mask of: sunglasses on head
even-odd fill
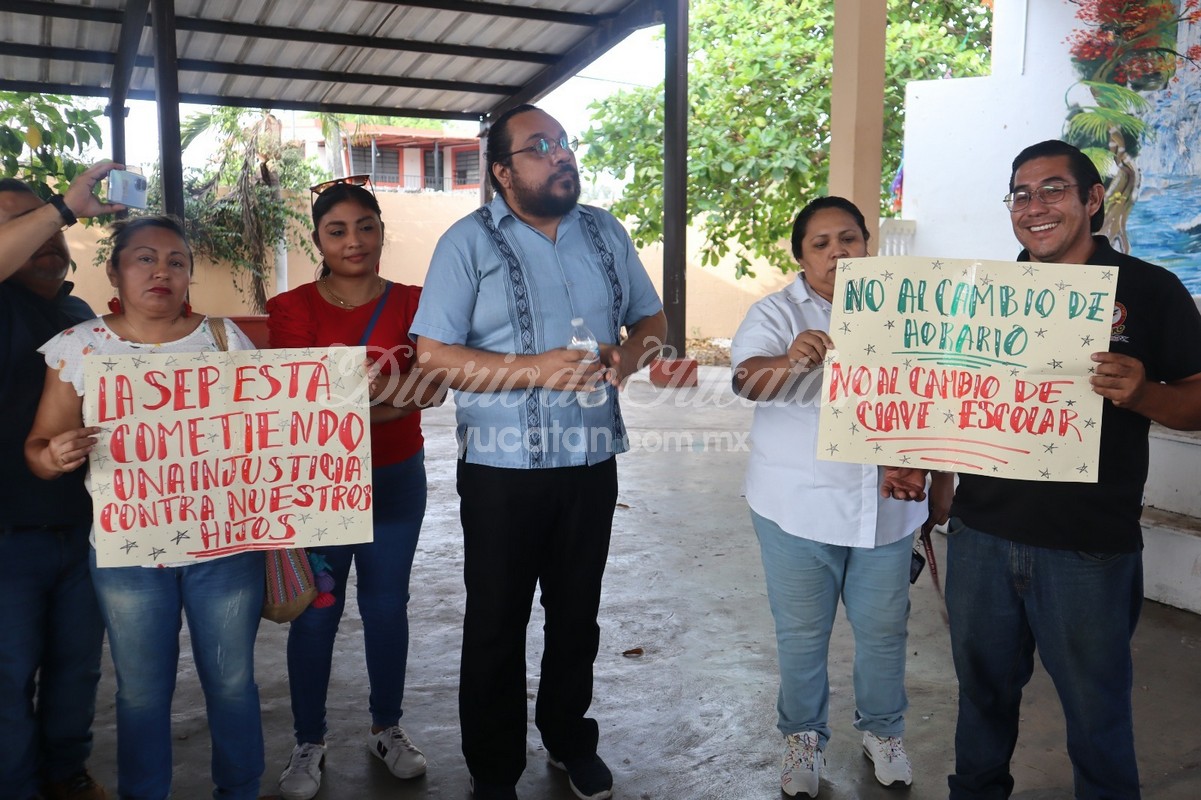
[[[342,184],[346,184],[364,187],[374,196],[374,190],[370,175],[366,174],[355,175],[336,178],[311,186],[310,191],[312,194],[312,203],[315,203],[318,196],[327,190],[335,186]]]

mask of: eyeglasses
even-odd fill
[[[1062,201],[1068,188],[1076,188],[1077,184],[1049,184],[1026,191],[1019,191],[1008,194],[1003,198],[1003,202],[1011,212],[1024,210],[1029,204],[1032,198],[1036,198],[1043,204],[1056,204]]]
[[[356,186],[365,187],[374,196],[374,190],[370,174],[361,174],[336,178],[311,186],[310,191],[312,194],[312,203],[315,203],[318,196],[327,190],[335,186],[342,184],[347,184]]]
[[[578,138],[568,139],[565,135],[556,140],[549,140],[545,138],[539,138],[533,145],[501,155],[498,160],[505,159],[520,153],[531,152],[540,158],[548,158],[557,153],[560,149],[573,152],[577,150],[579,143]]]

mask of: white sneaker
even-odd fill
[[[908,786],[912,784],[912,769],[910,761],[905,751],[900,737],[879,737],[872,733],[865,732],[863,738],[863,749],[866,756],[873,762],[876,780],[884,786],[891,786],[898,783]]]
[[[427,761],[424,755],[411,741],[403,729],[397,724],[378,733],[369,733],[367,744],[370,751],[383,761],[394,776],[404,779],[416,777],[425,773],[427,768]]]
[[[324,766],[326,747],[322,744],[305,743],[296,745],[292,751],[288,764],[279,777],[279,791],[284,800],[309,800],[315,796],[319,790]]]
[[[781,787],[783,792],[791,797],[802,793],[810,797],[816,797],[819,789],[821,771],[824,767],[824,756],[818,746],[819,738],[815,731],[804,731],[800,733],[786,735],[786,748],[781,761]]]

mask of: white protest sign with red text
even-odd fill
[[[85,358],[84,423],[104,429],[89,462],[97,562],[101,566],[176,564],[262,549],[371,541],[372,496],[370,431],[364,347],[128,355],[90,355]]]
[[[883,257],[839,261],[830,333],[836,350],[828,354],[824,371],[818,457],[829,460],[901,466],[1035,480],[1096,482],[1103,399],[1092,391],[1088,378],[1094,371],[1093,353],[1108,350],[1115,305],[1117,267],[903,257]]]

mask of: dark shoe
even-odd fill
[[[66,779],[61,781],[47,782],[42,788],[42,794],[45,800],[107,800],[106,790],[92,778],[85,768]]]
[[[610,770],[599,756],[594,754],[565,759],[561,762],[548,752],[548,760],[551,765],[567,772],[571,789],[582,800],[606,800],[612,797],[613,778]]]
[[[472,796],[475,800],[519,800],[514,786],[499,785],[477,782],[473,775],[469,779]]]

